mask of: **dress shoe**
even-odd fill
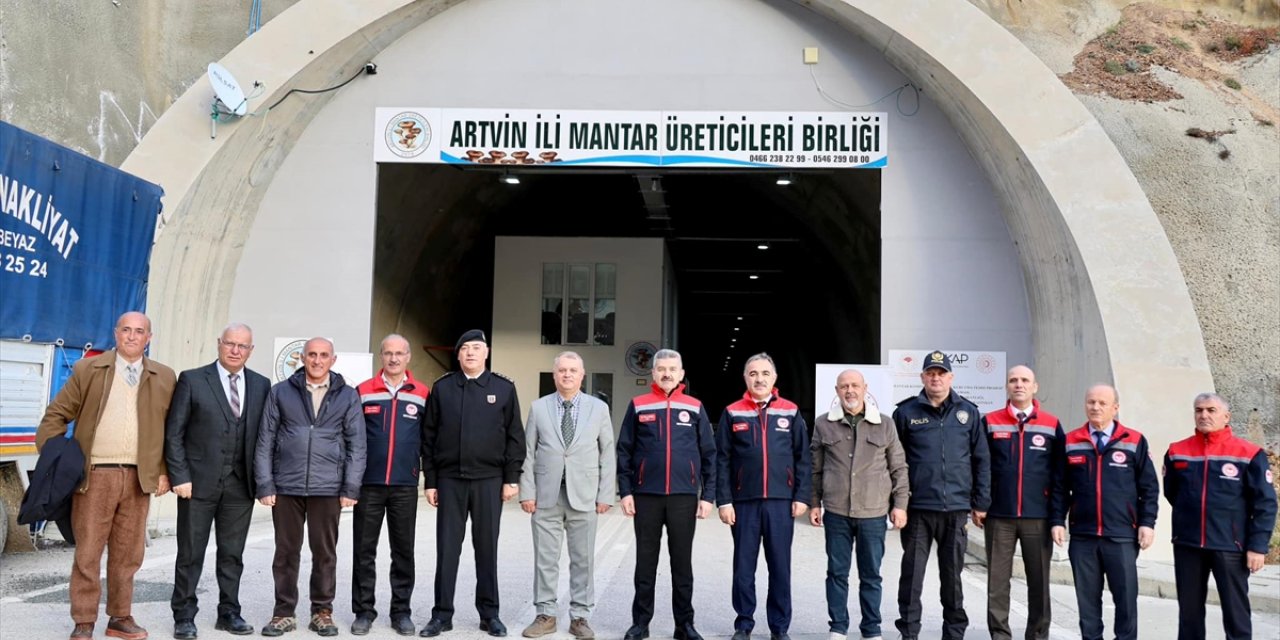
[[[731,640],[750,640],[751,633],[741,630],[735,630]]]
[[[75,626],[69,637],[72,640],[84,640],[93,638],[94,630],[94,624],[90,623],[78,623]]]
[[[225,631],[234,635],[246,635],[254,633],[254,627],[246,622],[239,613],[226,613],[218,616],[215,625],[215,630]]]
[[[356,617],[351,626],[350,631],[353,635],[366,635],[370,632],[374,618],[366,614],[361,614]]]
[[[410,616],[406,615],[392,617],[391,624],[392,628],[401,636],[412,636],[416,633],[416,628]]]
[[[675,629],[673,636],[674,640],[703,640],[703,638],[695,628],[692,623],[687,623]]]
[[[649,630],[647,625],[640,625],[632,625],[626,632],[624,636],[624,640],[643,640],[649,637]]]
[[[535,618],[522,632],[522,636],[526,638],[537,638],[554,633],[557,631],[557,617],[543,614],[538,614]]]
[[[479,627],[480,630],[485,631],[491,636],[496,637],[505,637],[507,634],[507,628],[498,617],[495,617],[481,620]]]
[[[452,626],[451,622],[447,622],[438,618],[432,617],[419,633],[419,637],[434,637],[439,635],[443,632],[452,630]]]
[[[569,629],[569,633],[579,640],[594,640],[595,636],[595,632],[590,627],[587,619],[580,617],[573,617]]]
[[[145,640],[149,637],[147,630],[136,624],[132,616],[126,616],[122,617],[111,617],[107,625],[106,636],[111,637],[120,638],[124,640]]]
[[[784,632],[782,633],[770,633],[770,640],[790,640],[789,634]]]
[[[174,640],[195,640],[198,636],[198,630],[193,619],[181,619],[175,621],[173,633]]]

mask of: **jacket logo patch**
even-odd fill
[[[1114,463],[1118,463],[1122,464],[1125,463],[1127,458],[1125,453],[1121,451],[1116,451],[1111,454],[1111,458]]]
[[[1012,432],[996,432],[992,434],[992,438],[997,440],[1012,439]]]
[[[1225,463],[1222,467],[1222,474],[1229,478],[1234,478],[1239,475],[1239,471],[1237,467],[1232,463]]]
[[[1042,447],[1046,444],[1046,439],[1044,435],[1037,434],[1032,437],[1032,445]]]
[[[381,405],[366,405],[364,408],[364,414],[368,415],[377,414],[381,413]]]
[[[788,430],[790,425],[789,419],[785,418],[779,418],[777,421],[778,430]]]
[[[910,424],[913,425],[928,424],[930,421],[930,419],[926,417],[926,418],[910,418]]]
[[[732,431],[736,433],[737,432],[744,432],[749,430],[749,425],[744,422],[732,423]]]
[[[688,411],[682,411],[678,415],[679,422],[684,423],[689,423],[691,417]]]
[[[487,395],[486,399],[489,404],[495,404],[496,402],[496,395]]]
[[[1189,462],[1185,461],[1176,461],[1172,464],[1176,470],[1185,469],[1189,468]]]
[[[410,416],[414,416],[418,413],[418,409],[417,405],[412,404],[408,404],[405,408],[405,413]]]
[[[1087,460],[1086,456],[1082,455],[1075,455],[1071,456],[1068,456],[1068,464],[1086,464]]]
[[[649,414],[639,414],[637,417],[638,422],[643,423],[649,423],[656,422],[657,416],[651,413]]]
[[[957,420],[963,425],[966,425],[969,419],[970,415],[966,410],[962,410],[956,413]]]

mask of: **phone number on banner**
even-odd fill
[[[39,278],[47,278],[48,262],[37,258],[9,253],[0,253],[0,268],[3,272]]]
[[[816,154],[811,155],[803,154],[754,154],[749,156],[749,162],[781,164],[798,163],[831,164],[852,164],[857,165],[870,163],[872,160],[870,155]]]

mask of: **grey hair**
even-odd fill
[[[744,373],[745,375],[751,363],[757,361],[767,361],[776,374],[776,365],[772,357],[765,352],[760,352],[749,357],[744,364]]]
[[[566,350],[568,351],[562,351],[553,358],[553,369],[558,367],[559,361],[565,358],[576,359],[583,364],[585,369],[585,360],[576,352]]]
[[[1197,395],[1194,400],[1193,405],[1198,405],[1205,401],[1215,401],[1221,405],[1224,411],[1230,412],[1230,404],[1221,396],[1212,392],[1204,392]]]
[[[653,358],[653,361],[655,365],[658,360],[667,359],[679,359],[683,367],[683,359],[681,355],[678,351],[671,349],[667,349],[663,348],[656,352]]]
[[[228,332],[241,330],[248,331],[251,335],[253,332],[252,328],[243,323],[234,321],[227,324],[223,329],[219,336],[225,336]]]
[[[336,347],[333,341],[327,338],[320,336],[315,336],[305,341],[303,347],[305,352],[306,345],[313,341],[319,340],[327,343],[330,348],[331,354],[336,354]]]
[[[1113,393],[1114,397],[1114,401],[1116,405],[1120,405],[1120,395],[1118,389],[1113,385],[1106,383],[1096,383],[1088,388],[1086,394],[1093,389],[1101,387],[1110,389]]]
[[[403,341],[411,351],[410,341],[402,335],[395,333],[391,333],[384,337],[380,343],[380,350],[385,350],[386,344],[389,340],[397,339]]]

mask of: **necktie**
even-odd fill
[[[1026,412],[1019,411],[1016,415],[1017,420],[1019,428],[1025,425],[1027,418]]]
[[[240,396],[237,384],[238,373],[229,373],[230,403],[234,415],[239,418],[241,414],[241,407]]]
[[[566,400],[562,400],[563,414],[562,413],[561,427],[564,440],[566,447],[571,443],[575,432],[575,427],[571,411],[573,402]]]
[[[138,384],[138,375],[134,365],[128,365],[126,368],[126,383],[132,388]]]
[[[1105,448],[1105,432],[1099,430],[1095,430],[1092,435],[1093,435],[1096,444],[1096,448],[1100,451]]]

